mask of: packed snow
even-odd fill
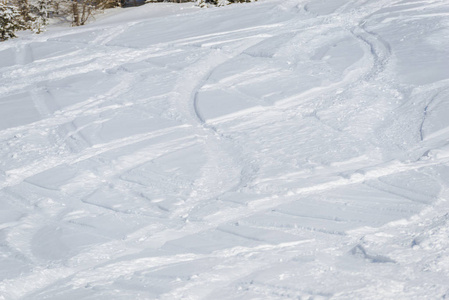
[[[251,3],[202,10],[191,3],[177,4],[158,3],[117,11],[86,26],[75,28],[52,26],[42,35],[26,35],[0,44],[0,299],[430,299],[449,298],[449,2],[445,0],[261,0]]]

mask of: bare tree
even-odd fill
[[[121,6],[120,0],[65,0],[68,1],[68,13],[72,19],[72,26],[78,26],[85,25],[88,20],[93,16],[96,10],[100,10],[114,7]]]

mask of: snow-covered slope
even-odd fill
[[[81,28],[54,28],[39,36],[28,36],[0,44],[0,299],[354,299],[435,299],[449,296],[449,3],[445,0],[418,1],[414,0],[261,0],[255,3],[200,10],[188,4],[155,4],[127,10]]]

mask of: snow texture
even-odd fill
[[[0,42],[0,299],[428,299],[449,298],[449,24],[449,3],[445,0],[261,0],[254,3],[232,5],[219,8],[201,9],[191,4],[155,4],[126,9],[79,28],[50,27],[47,33]]]

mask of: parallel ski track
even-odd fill
[[[0,87],[1,95],[14,94],[25,88],[31,88],[33,99],[43,117],[40,121],[0,131],[1,141],[10,139],[17,134],[30,135],[59,127],[81,117],[111,112],[125,106],[118,103],[105,104],[113,98],[119,98],[135,87],[134,77],[130,75],[128,79],[107,93],[53,113],[38,96],[43,90],[38,86],[49,80],[67,78],[72,75],[101,70],[106,66],[117,67],[130,62],[138,62],[151,57],[169,55],[176,47],[190,52],[197,45],[210,51],[197,65],[183,70],[173,92],[166,96],[178,120],[183,125],[133,136],[85,148],[78,153],[69,153],[56,157],[50,154],[25,165],[5,171],[6,180],[0,183],[0,189],[7,189],[20,184],[29,177],[63,164],[74,164],[97,157],[104,153],[175,132],[186,132],[185,138],[155,145],[130,155],[137,159],[147,160],[164,154],[164,148],[179,149],[186,148],[200,141],[207,151],[208,159],[201,178],[197,179],[196,189],[200,190],[200,182],[204,191],[187,200],[184,207],[171,212],[171,217],[184,216],[205,205],[209,199],[220,199],[228,193],[243,190],[257,175],[258,165],[246,154],[236,155],[241,146],[234,144],[232,137],[225,137],[219,129],[224,123],[249,117],[239,113],[214,120],[207,120],[202,116],[197,98],[202,87],[208,83],[211,75],[219,66],[235,58],[256,43],[269,37],[289,32],[291,24],[273,24],[205,35],[175,41],[146,50],[124,48],[117,54],[118,46],[108,46],[109,42],[131,27],[125,25],[117,32],[115,28],[107,28],[105,34],[96,39],[91,46],[99,50],[87,58],[78,50],[64,56],[27,64],[26,45],[22,45],[15,60],[24,66],[20,68],[6,68],[1,76],[9,86]],[[90,284],[105,285],[122,276],[149,269],[158,269],[182,263],[210,259],[224,262],[221,266],[238,263],[260,253],[270,253],[268,261],[256,263],[249,270],[245,264],[238,266],[240,272],[221,270],[205,271],[198,275],[197,279],[163,295],[167,299],[198,296],[201,292],[204,298],[220,286],[228,284],[267,267],[278,259],[276,253],[300,249],[304,244],[317,242],[312,239],[275,245],[270,244],[253,247],[236,247],[216,251],[210,254],[187,253],[170,256],[158,256],[142,258],[132,257],[140,250],[137,240],[146,235],[153,239],[150,244],[156,249],[172,239],[216,229],[220,225],[232,223],[249,216],[270,210],[306,195],[321,193],[345,186],[359,184],[388,175],[448,164],[449,157],[433,161],[403,162],[394,161],[380,165],[365,165],[347,177],[292,190],[272,196],[263,196],[242,206],[234,207],[230,206],[176,229],[168,228],[152,234],[153,226],[142,228],[121,241],[112,241],[92,248],[71,259],[68,267],[61,264],[50,269],[39,264],[29,275],[0,282],[0,288],[10,300],[26,297],[57,284],[68,287],[83,288]],[[362,82],[387,81],[384,77],[391,54],[390,46],[380,36],[365,29],[361,19],[390,2],[383,1],[374,5],[371,10],[355,16],[351,14],[352,23],[344,24],[370,56],[371,68],[364,70],[362,74],[349,75],[338,83],[280,101],[272,107],[254,109],[249,116],[263,121],[266,112],[272,109],[287,113],[296,107],[298,99],[317,97],[341,88],[352,89]],[[281,294],[299,297],[311,295],[303,291],[255,283],[247,286],[257,294],[275,298]],[[213,48],[219,39],[220,44],[234,42],[241,34],[246,36],[244,46],[226,54]],[[314,175],[327,174],[339,176],[347,168],[343,166],[325,169]],[[20,224],[10,224],[11,232],[28,234],[32,232]],[[113,180],[118,174],[134,166],[130,164],[116,170],[105,170]],[[47,222],[43,219],[25,218],[29,224]],[[76,128],[63,137],[62,142],[78,132],[81,128]],[[298,174],[286,175],[285,180],[300,180]],[[310,21],[316,27],[329,16]],[[333,14],[344,14],[349,3]],[[111,53],[124,57],[120,60],[110,59]],[[420,130],[421,141],[423,137],[422,129],[426,115],[426,108]],[[355,232],[347,239],[354,239],[361,235]],[[194,81],[185,83],[184,77],[193,77]],[[17,240],[16,246],[28,247]],[[225,182],[220,188],[216,188],[224,178]],[[91,29],[81,29],[75,32],[86,32]],[[201,286],[211,285],[202,292]],[[29,259],[33,260],[32,254],[26,253]],[[92,184],[99,186],[103,183],[99,181]],[[226,280],[220,280],[220,275],[225,275]],[[294,30],[306,30],[306,26]],[[323,294],[318,296],[328,297],[332,295]],[[388,89],[397,89],[389,84]],[[67,33],[59,33],[62,38]],[[130,244],[138,244],[135,249]]]

